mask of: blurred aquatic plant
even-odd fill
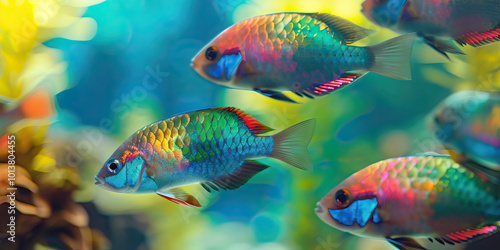
[[[60,37],[73,40],[89,40],[94,36],[96,29],[96,22],[90,18],[81,18],[87,7],[103,1],[101,0],[84,1],[80,0],[73,1],[65,0],[1,0],[0,5],[0,96],[16,99],[32,89],[40,83],[47,81],[59,92],[68,87],[65,74],[66,66],[62,61],[60,51],[46,47],[42,43],[53,38]]]
[[[95,35],[96,22],[90,18],[81,18],[87,6],[101,2],[97,1],[33,0],[29,1],[17,0],[2,0],[0,4],[0,94],[3,102],[14,103],[20,107],[9,110],[8,105],[2,104],[3,115],[10,114],[1,117],[3,125],[0,142],[0,200],[2,228],[0,235],[1,244],[12,249],[31,249],[42,245],[54,248],[75,249],[94,249],[107,247],[107,240],[99,231],[89,229],[88,215],[84,208],[73,200],[73,193],[78,190],[81,182],[80,176],[75,167],[57,163],[68,152],[47,144],[46,132],[50,125],[45,121],[43,126],[27,123],[25,118],[45,118],[53,115],[53,95],[67,88],[66,67],[58,50],[44,46],[43,42],[58,37],[74,40],[89,40]],[[16,188],[15,214],[16,230],[16,242],[9,242],[6,226],[10,217],[7,211],[10,201],[8,187]],[[9,156],[7,144],[9,134],[15,135],[15,165],[16,180],[12,183],[8,175]],[[34,98],[23,98],[40,85],[46,87],[42,97],[37,90]],[[49,109],[39,109],[41,102]],[[13,133],[6,134],[6,129]]]
[[[455,91],[467,90],[500,91],[500,61],[497,59],[500,58],[500,43],[493,43],[486,46],[476,48],[470,47],[466,47],[462,48],[466,55],[464,56],[452,57],[452,61],[440,58],[435,55],[425,53],[417,54],[417,60],[425,64],[421,72],[425,79],[436,84],[449,88]]]
[[[89,221],[87,213],[84,208],[73,200],[73,193],[78,189],[81,182],[81,178],[75,167],[58,165],[56,160],[68,153],[66,151],[56,150],[46,143],[45,135],[48,126],[40,127],[26,127],[15,133],[16,178],[14,187],[9,184],[7,166],[8,160],[7,133],[1,138],[0,165],[0,210],[4,212],[0,214],[2,233],[0,233],[0,240],[4,245],[12,244],[18,249],[30,249],[38,245],[43,245],[60,249],[99,249],[106,248],[107,241],[100,231],[90,229],[88,225]],[[7,242],[6,238],[10,235],[5,234],[9,216],[7,212],[9,201],[7,186],[16,188],[16,211],[14,215],[16,219],[16,243]]]

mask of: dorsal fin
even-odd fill
[[[226,111],[231,112],[242,118],[245,124],[253,134],[261,134],[269,132],[273,130],[273,129],[266,126],[261,123],[256,119],[250,115],[241,110],[237,108],[231,107],[221,107],[223,108],[219,108],[209,109],[212,110],[222,110]]]
[[[350,44],[359,40],[377,31],[364,28],[353,23],[343,18],[326,13],[312,13],[307,15],[325,23],[328,27],[334,31],[334,36],[337,31],[341,36],[342,40],[345,41],[345,44]]]

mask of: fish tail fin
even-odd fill
[[[374,57],[373,66],[367,70],[392,78],[404,80],[411,80],[411,67],[410,60],[413,44],[416,37],[414,33],[399,36],[375,45],[369,46],[367,48]]]
[[[313,167],[312,161],[307,149],[307,147],[313,135],[316,122],[315,118],[298,123],[272,136],[274,140],[273,150],[269,156],[270,157],[280,160],[293,166],[305,170],[312,171]]]

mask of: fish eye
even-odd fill
[[[438,116],[434,116],[434,121],[436,124],[440,124],[441,122]]]
[[[211,61],[215,60],[216,56],[217,58],[218,49],[214,46],[210,46],[212,47],[207,48],[205,55],[207,59]]]
[[[351,199],[351,195],[349,191],[345,189],[339,189],[335,194],[335,199],[336,203],[340,206],[345,207],[350,203]]]
[[[120,169],[121,164],[120,163],[118,160],[110,160],[107,164],[107,168],[110,173],[117,173]]]

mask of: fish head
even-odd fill
[[[427,122],[429,128],[441,142],[446,143],[450,142],[454,136],[469,129],[467,125],[476,112],[482,108],[479,107],[489,99],[489,94],[485,92],[475,91],[461,91],[451,95],[448,97],[436,107],[429,117]]]
[[[359,182],[355,176],[351,176],[327,193],[316,205],[315,212],[320,219],[327,224],[337,229],[357,235],[363,235],[371,225],[380,223],[382,221],[376,209],[380,205],[375,194],[375,188],[368,185],[364,185]]]
[[[244,61],[245,61],[242,42],[238,41],[237,36],[233,27],[229,27],[201,49],[192,60],[191,67],[202,77],[214,83],[228,87],[237,88],[238,76],[239,69]]]
[[[104,164],[94,178],[96,180],[95,184],[105,189],[116,192],[127,193],[132,193],[137,192],[141,185],[146,181],[148,177],[145,170],[148,168],[148,158],[144,152],[136,147],[126,145],[129,142],[127,141],[119,147]]]
[[[369,19],[376,24],[380,26],[389,28],[393,27],[397,25],[403,12],[403,8],[407,1],[408,0],[366,0],[362,5],[362,13]]]

